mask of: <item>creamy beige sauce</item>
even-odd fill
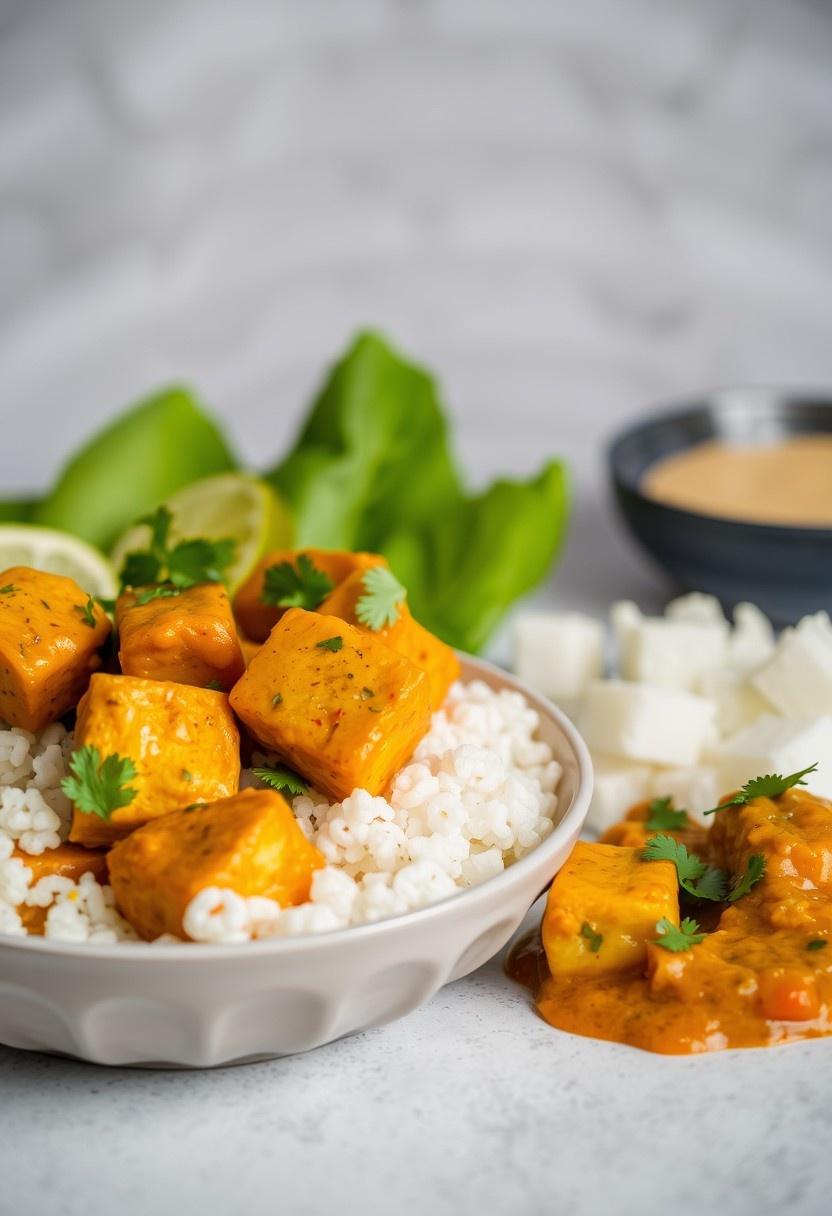
[[[719,441],[711,441],[663,459],[647,471],[640,487],[648,496],[665,504],[706,515],[760,523],[814,527],[832,527],[832,435],[810,434],[790,438],[772,446],[758,447],[735,446]]]

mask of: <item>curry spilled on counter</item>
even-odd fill
[[[759,777],[714,809],[710,831],[695,823],[667,798],[637,805],[597,843],[579,842],[551,886],[539,936],[520,943],[509,958],[508,973],[534,990],[539,1015],[558,1029],[669,1054],[700,1053],[735,1047],[765,1046],[832,1034],[832,804],[803,789],[809,769],[792,775]]]

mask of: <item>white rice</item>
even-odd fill
[[[539,717],[519,693],[492,691],[484,682],[455,685],[409,764],[395,776],[388,799],[359,790],[334,805],[313,791],[292,800],[299,825],[328,863],[314,875],[309,903],[284,909],[268,898],[245,898],[230,890],[209,887],[191,900],[184,917],[184,929],[193,941],[229,943],[318,932],[374,921],[429,904],[493,876],[541,842],[552,830],[561,770],[548,745],[537,738]],[[131,941],[137,936],[115,909],[112,891],[87,874],[79,882],[52,876],[32,885],[32,871],[12,851],[36,855],[56,846],[67,835],[70,807],[60,788],[72,746],[72,736],[56,723],[37,736],[18,730],[0,731],[0,933],[25,934],[18,910],[23,905],[47,908],[45,936],[70,941]],[[244,770],[241,787],[260,785],[250,770]],[[269,756],[255,755],[253,764],[269,763]],[[179,940],[166,935],[159,943]]]

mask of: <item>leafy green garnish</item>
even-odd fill
[[[283,695],[279,692],[274,694],[271,703],[273,708],[278,707],[283,701]]]
[[[205,684],[205,689],[220,692],[224,692],[225,688],[221,681],[217,679],[212,679]]]
[[[818,766],[817,762],[806,768],[786,776],[772,774],[756,777],[749,781],[731,798],[703,813],[710,815],[734,806],[742,806],[757,798],[776,798],[795,786],[804,786],[808,784],[803,778],[807,775],[816,771]]]
[[[707,935],[701,932],[698,923],[692,918],[683,918],[679,927],[667,918],[662,918],[657,924],[656,928],[660,936],[654,943],[673,953],[685,951],[702,942]]]
[[[827,939],[817,938],[809,941],[806,948],[811,951],[818,951],[827,947]]]
[[[580,934],[587,942],[591,952],[597,954],[600,950],[603,941],[603,937],[588,921],[584,921],[580,930]]]
[[[683,809],[677,810],[673,809],[673,800],[671,796],[653,799],[648,806],[648,817],[645,823],[645,828],[649,831],[663,832],[679,830],[686,826],[688,819],[687,812]]]
[[[115,810],[130,804],[139,792],[127,784],[137,776],[136,766],[129,757],[121,757],[117,754],[110,754],[102,761],[99,749],[94,745],[85,745],[73,753],[69,763],[71,775],[62,779],[61,788],[79,811],[94,814],[107,821]]]
[[[727,896],[728,901],[733,903],[745,896],[764,877],[766,866],[765,856],[761,854],[754,854],[749,857],[744,873],[736,877]]]
[[[294,796],[305,794],[309,788],[308,784],[296,773],[291,769],[279,766],[273,767],[256,767],[251,770],[255,776],[273,789],[283,794]]]
[[[116,605],[116,600],[111,598],[96,596],[96,600],[103,610],[111,616],[115,611]]]
[[[367,687],[364,687],[361,691],[360,696],[363,701],[369,700],[376,696],[375,691]]]
[[[0,594],[5,595],[14,595],[19,589],[13,584],[6,584],[0,588]]]
[[[727,878],[723,871],[707,864],[694,855],[689,854],[685,845],[666,835],[659,834],[651,838],[647,843],[641,854],[642,859],[648,861],[663,860],[672,861],[675,866],[680,887],[695,898],[719,902],[725,899],[727,888]]]
[[[83,623],[92,628],[96,628],[97,620],[95,614],[95,607],[96,599],[90,594],[84,605],[76,605],[75,609],[79,614]]]
[[[136,550],[127,554],[121,573],[122,586],[142,587],[136,602],[145,603],[158,596],[175,595],[178,591],[198,584],[222,582],[224,572],[234,559],[236,544],[232,538],[226,538],[212,541],[204,538],[190,538],[171,545],[169,537],[173,516],[167,507],[159,505],[154,512],[139,519],[136,524],[145,525],[150,529],[150,542],[147,550]]]
[[[325,572],[318,568],[307,554],[300,553],[294,566],[288,560],[267,568],[264,575],[264,583],[260,598],[264,604],[286,607],[299,607],[314,612],[334,587],[334,583]]]
[[[401,604],[405,601],[407,594],[406,589],[386,567],[373,567],[366,571],[362,579],[364,592],[356,603],[356,617],[360,623],[375,631],[394,625],[399,620]]]
[[[188,770],[183,768],[181,771],[181,776],[182,780],[188,783],[192,781],[193,777],[192,773]]]
[[[327,639],[322,640],[316,643],[316,648],[332,652],[339,652],[343,646],[343,638],[340,636],[334,636]]]

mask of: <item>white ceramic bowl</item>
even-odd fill
[[[40,938],[0,938],[0,1042],[17,1048],[61,1053],[103,1064],[208,1067],[303,1051],[403,1016],[431,997],[440,987],[477,969],[503,947],[569,854],[585,820],[592,788],[591,764],[585,744],[567,718],[549,702],[503,672],[478,660],[464,659],[463,679],[483,678],[491,687],[520,690],[541,716],[540,732],[563,767],[556,827],[541,845],[496,877],[434,905],[376,923],[322,934],[237,945],[90,945],[55,942]]]

